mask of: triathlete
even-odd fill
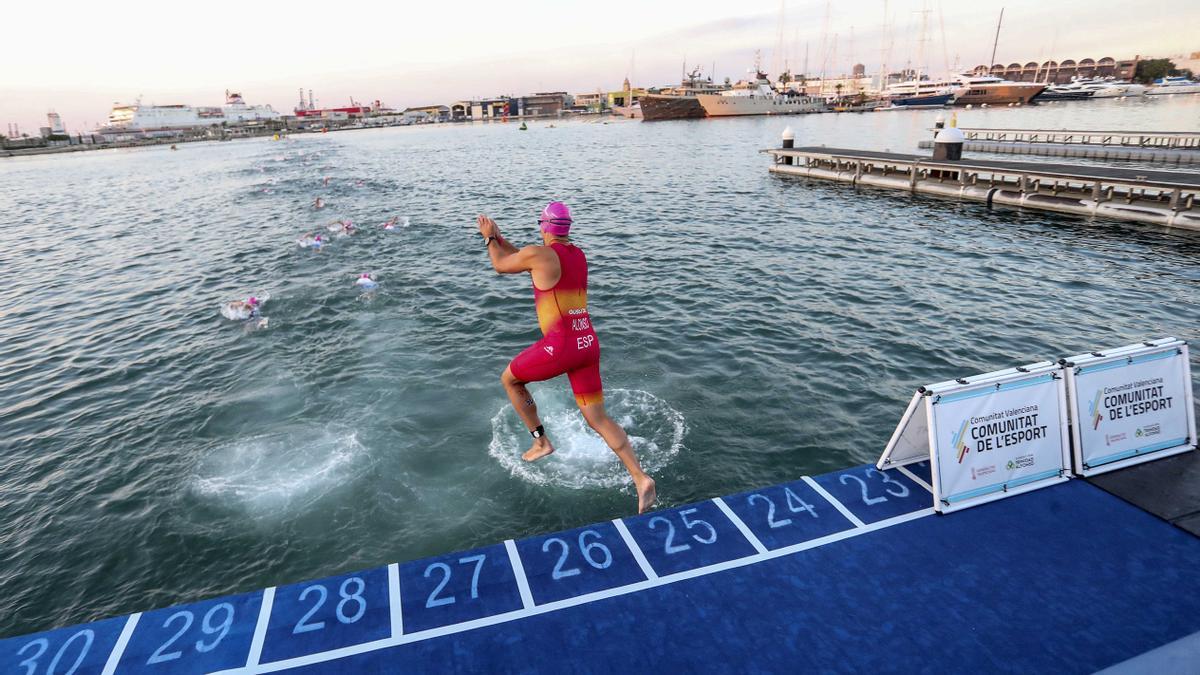
[[[477,217],[479,231],[484,238],[493,267],[498,273],[509,274],[527,272],[531,274],[538,321],[544,337],[520,353],[503,372],[501,379],[512,405],[532,435],[534,444],[522,455],[525,461],[535,461],[555,451],[539,419],[536,404],[525,385],[529,382],[542,381],[567,373],[578,406],[586,421],[618,456],[631,475],[637,491],[639,513],[649,510],[656,500],[655,482],[642,470],[626,433],[605,411],[599,366],[600,346],[588,313],[587,298],[588,268],[584,253],[567,238],[573,221],[568,207],[560,202],[550,202],[538,218],[543,244],[518,249],[502,237],[495,222],[484,214]]]

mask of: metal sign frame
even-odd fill
[[[1064,368],[1069,393],[1068,410],[1071,420],[1071,432],[1073,468],[1077,475],[1086,477],[1189,451],[1197,448],[1197,430],[1188,346],[1185,341],[1172,337],[1168,337],[1099,352],[1094,352],[1064,359],[1060,362]],[[1111,363],[1123,361],[1132,365],[1135,361],[1171,351],[1182,357],[1184,382],[1184,409],[1187,415],[1188,436],[1183,443],[1164,448],[1157,448],[1153,445],[1120,453],[1122,456],[1094,465],[1087,463],[1083,455],[1082,436],[1077,415],[1079,402],[1077,378],[1084,370]]]
[[[925,386],[917,390],[876,466],[880,469],[904,465],[926,460],[930,461],[934,508],[938,513],[947,513],[1037,489],[1069,480],[1071,463],[1070,430],[1065,379],[1062,375],[1062,366],[1052,361],[1043,361],[1031,364]],[[952,500],[943,491],[936,433],[936,404],[947,396],[968,394],[989,388],[998,391],[1006,384],[1042,378],[1049,374],[1057,387],[1058,427],[1060,448],[1059,467],[1049,475],[1041,474],[1012,481],[1004,481],[982,488],[979,494]],[[907,427],[921,417],[928,426],[924,454],[896,455]]]

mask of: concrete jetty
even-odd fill
[[[769,170],[777,174],[827,180],[986,203],[1080,215],[1087,217],[1101,217],[1200,230],[1200,175],[1142,169],[974,159],[941,160],[919,155],[821,147],[782,148],[763,150],[775,160]]]

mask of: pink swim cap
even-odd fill
[[[246,303],[252,306],[259,304],[258,298],[251,296]]]
[[[539,222],[542,232],[557,236],[567,236],[573,221],[569,208],[563,202],[553,201],[546,206],[539,217]]]

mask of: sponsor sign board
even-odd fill
[[[1187,344],[1173,337],[1109,350],[1079,355],[1065,360],[1071,413],[1075,472],[1087,476],[1193,449],[1196,444],[1196,428]]]
[[[1070,464],[1065,385],[1058,364],[1049,361],[926,386],[919,389],[877,465],[882,468],[930,460],[935,510],[946,512],[1057,483],[1067,479]]]

